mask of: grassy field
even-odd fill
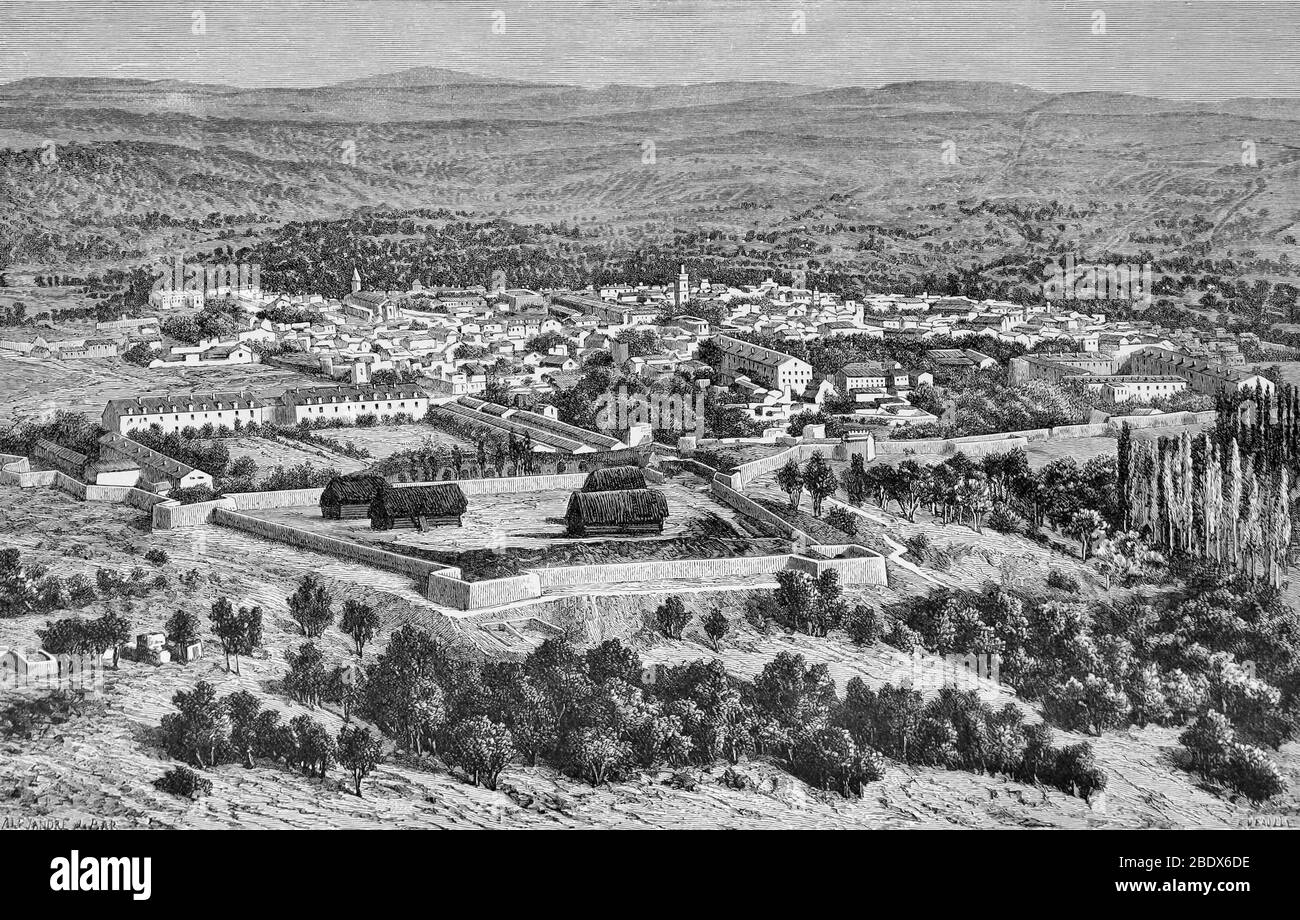
[[[1031,441],[1025,449],[1027,457],[1032,467],[1040,468],[1055,460],[1073,458],[1081,465],[1096,457],[1103,456],[1115,457],[1118,438],[1111,436],[1075,438],[1055,438]],[[1162,437],[1177,437],[1186,431],[1195,437],[1205,431],[1209,423],[1175,426],[1133,430],[1132,435],[1135,441]],[[895,464],[907,459],[925,463],[941,463],[953,455],[927,452],[918,452],[910,455],[878,454],[876,463]]]
[[[275,440],[259,437],[239,437],[222,440],[229,450],[231,460],[246,456],[251,457],[257,465],[256,481],[264,481],[276,466],[290,467],[308,463],[318,468],[334,468],[343,473],[360,471],[367,467],[367,461],[353,459],[329,450],[312,445],[296,442]]]
[[[375,459],[383,459],[401,451],[415,449],[437,450],[441,448],[449,449],[456,444],[471,458],[475,456],[476,445],[464,439],[421,423],[403,425],[378,425],[368,428],[353,427],[323,431],[322,436],[368,450]]]
[[[338,521],[324,519],[315,507],[274,508],[247,512],[253,516],[372,545],[380,544],[397,552],[430,550],[443,553],[502,548],[538,549],[584,543],[636,543],[645,539],[637,536],[566,537],[563,519],[571,493],[562,489],[525,493],[468,496],[469,506],[461,527],[436,527],[420,532],[408,528],[388,531],[372,531],[367,519]],[[669,513],[662,536],[666,538],[696,535],[704,525],[732,532],[739,538],[746,532],[738,526],[738,514],[692,483],[668,482],[659,487],[667,498]]]
[[[145,369],[119,359],[45,360],[0,355],[0,391],[6,394],[0,409],[0,421],[15,420],[63,410],[77,411],[95,419],[101,416],[107,400],[168,392],[237,390],[246,386],[272,391],[291,386],[321,385],[320,379],[265,365],[248,365],[226,368],[178,369]]]

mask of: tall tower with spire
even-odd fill
[[[362,280],[358,270],[355,266],[351,283],[351,292],[354,294],[360,293],[362,289]]]
[[[686,272],[683,264],[680,269],[674,292],[674,302],[677,307],[683,307],[689,300],[689,278]]]

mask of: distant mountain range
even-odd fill
[[[161,225],[215,215],[264,215],[273,221],[335,218],[359,208],[445,208],[526,222],[570,221],[669,236],[694,229],[764,236],[748,247],[805,267],[838,262],[973,266],[1040,251],[1218,254],[1248,250],[1263,258],[1293,255],[1300,194],[1300,100],[1242,99],[1201,104],[1116,93],[1049,93],[1023,86],[973,81],[918,82],[831,88],[773,81],[589,88],[503,79],[424,66],[312,88],[255,88],[111,78],[29,78],[0,86],[0,186],[10,207],[0,214],[0,258],[19,264],[106,264],[194,238]],[[56,162],[40,158],[52,146]]]

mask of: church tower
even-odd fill
[[[358,270],[355,266],[351,283],[351,292],[354,294],[360,293],[362,289],[362,280]]]
[[[689,277],[685,270],[684,265],[681,265],[674,293],[674,302],[677,307],[681,307],[687,304],[689,300]]]

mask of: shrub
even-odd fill
[[[169,555],[163,550],[158,548],[154,548],[147,551],[144,555],[146,561],[155,566],[161,566],[167,564],[169,560]]]
[[[836,507],[827,512],[826,523],[830,526],[852,538],[858,534],[858,523],[857,516],[843,508]]]
[[[1078,593],[1080,586],[1078,579],[1067,573],[1057,569],[1051,569],[1048,574],[1046,581],[1048,587],[1054,589],[1073,594]]]
[[[177,501],[182,504],[188,504],[212,501],[219,497],[218,493],[209,487],[200,485],[192,487],[176,489],[169,492],[167,497]]]
[[[1287,786],[1280,769],[1263,750],[1252,745],[1237,743],[1232,746],[1223,780],[1228,786],[1257,804],[1284,792]]]
[[[193,800],[211,794],[212,788],[212,782],[187,766],[177,766],[170,770],[160,778],[154,781],[154,785],[162,792]]]
[[[674,595],[667,598],[657,609],[655,613],[656,622],[660,630],[668,639],[681,639],[683,630],[691,618],[680,597]]]
[[[1053,784],[1060,789],[1086,799],[1096,792],[1104,790],[1107,784],[1107,777],[1096,765],[1091,745],[1085,742],[1064,748],[1057,752],[1053,773]]]
[[[987,526],[997,532],[1005,534],[1013,534],[1023,532],[1025,525],[1023,518],[1005,506],[999,506],[990,513],[986,521]]]
[[[845,628],[850,638],[855,644],[864,645],[871,645],[882,639],[885,633],[885,621],[879,612],[871,606],[857,603],[850,611],[846,619]]]
[[[925,533],[919,533],[911,537],[907,538],[904,542],[907,552],[912,558],[914,562],[919,563],[924,562],[926,557],[927,552],[930,547],[930,541],[928,537]]]
[[[79,573],[68,577],[65,581],[65,587],[69,596],[70,606],[81,606],[94,600],[96,594],[95,587],[85,575]]]

